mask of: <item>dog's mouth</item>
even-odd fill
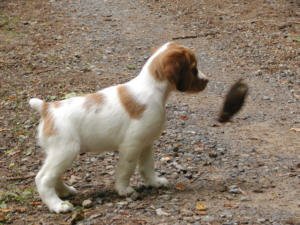
[[[209,80],[205,78],[206,79],[200,79],[196,82],[193,82],[191,85],[191,86],[188,91],[190,93],[196,93],[204,90],[206,87],[209,81]]]

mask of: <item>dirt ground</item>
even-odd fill
[[[86,1],[26,0],[1,0],[0,5],[0,210],[0,224],[209,224],[300,224],[300,29],[300,3],[296,0],[230,0],[188,0],[184,1],[158,0],[90,0]],[[118,197],[113,188],[115,166],[118,155],[112,153],[101,155],[89,154],[81,155],[64,177],[67,183],[74,185],[80,193],[69,199],[76,207],[76,212],[58,215],[49,212],[38,196],[34,183],[34,177],[43,162],[43,153],[37,145],[35,138],[38,115],[30,110],[28,103],[29,97],[39,97],[50,101],[91,92],[110,85],[124,82],[135,76],[151,53],[151,49],[173,39],[195,50],[199,63],[199,69],[209,76],[210,82],[205,92],[195,95],[172,94],[168,102],[166,127],[160,139],[155,142],[156,171],[168,178],[171,184],[167,189],[146,189],[138,176],[133,177],[132,182],[139,194],[126,198]],[[222,125],[215,121],[230,84],[242,77],[251,89],[245,106],[232,122]],[[83,208],[84,199],[90,202]]]

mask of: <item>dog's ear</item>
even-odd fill
[[[184,49],[174,49],[173,51],[171,50],[169,54],[165,57],[164,68],[164,73],[169,81],[174,84],[177,90],[183,92],[188,90],[191,83],[191,79],[189,79],[189,60],[186,53]]]

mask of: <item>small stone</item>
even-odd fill
[[[194,214],[191,210],[185,209],[181,209],[180,212],[183,216],[192,216]]]
[[[257,219],[258,224],[259,223],[263,223],[266,222],[266,219],[262,218],[261,218]]]
[[[76,183],[79,178],[79,177],[72,175],[71,175],[70,179],[68,181],[69,184],[72,185]]]
[[[250,198],[246,196],[242,196],[240,199],[240,201],[244,202],[248,201],[252,201],[251,200]]]
[[[209,223],[214,221],[216,219],[212,216],[207,215],[207,216],[202,217],[202,221],[204,222],[208,222]]]
[[[234,216],[228,211],[223,212],[220,216],[222,217],[220,218],[225,218],[230,219]]]
[[[155,210],[157,215],[160,216],[169,216],[170,214],[164,211],[160,208],[159,208]]]
[[[93,203],[92,200],[88,199],[87,199],[82,202],[82,206],[85,208],[90,208],[91,207]]]
[[[264,96],[263,95],[262,100],[270,100],[272,99],[268,96]]]
[[[219,155],[215,152],[210,152],[209,155],[209,157],[214,158],[215,158]]]
[[[109,202],[110,203],[106,203],[105,206],[110,207],[114,206],[113,205],[113,203]]]
[[[132,199],[134,201],[139,200],[141,197],[139,193],[138,192],[134,192],[130,195],[130,199]]]
[[[129,204],[128,203],[127,201],[119,201],[121,202],[117,202],[117,205],[121,208]]]
[[[234,194],[240,194],[241,192],[240,188],[235,185],[233,185],[229,187],[229,193]]]
[[[255,75],[256,76],[261,76],[262,74],[262,70],[258,70],[254,73]]]
[[[97,204],[102,205],[103,203],[103,199],[101,198],[96,198],[96,200]]]

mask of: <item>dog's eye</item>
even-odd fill
[[[192,71],[192,73],[194,76],[198,76],[198,72],[197,68],[193,68]]]

